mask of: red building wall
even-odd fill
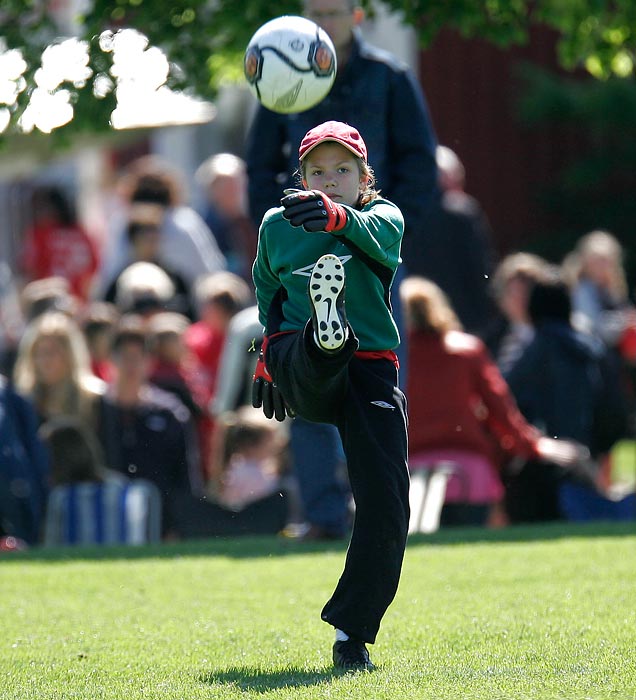
[[[525,61],[556,71],[556,35],[548,29],[534,29],[527,46],[501,49],[478,39],[465,39],[450,31],[444,31],[430,47],[420,53],[420,78],[428,100],[439,142],[454,149],[464,163],[467,173],[467,190],[480,201],[491,221],[497,246],[502,254],[523,248],[527,242],[549,230],[550,222],[540,203],[538,196],[542,184],[562,167],[573,147],[567,136],[555,129],[551,132],[531,130],[521,125],[515,111],[524,85],[516,69]]]

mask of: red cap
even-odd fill
[[[337,121],[327,121],[315,127],[306,133],[299,147],[299,159],[302,160],[310,151],[323,142],[330,141],[338,143],[366,162],[367,160],[367,148],[358,130],[351,126],[345,123]]]

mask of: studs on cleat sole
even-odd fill
[[[335,351],[342,346],[346,339],[346,320],[340,319],[340,312],[337,306],[340,296],[344,290],[345,275],[342,263],[333,255],[328,255],[314,266],[309,284],[309,295],[313,310],[314,329],[316,342],[326,350]]]

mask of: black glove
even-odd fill
[[[325,194],[317,190],[285,190],[286,196],[281,199],[281,204],[284,208],[283,215],[294,226],[298,227],[302,226],[307,232],[333,232],[338,231],[344,227],[347,221],[346,209],[333,201]]]
[[[293,417],[294,413],[288,405],[279,390],[267,368],[265,362],[265,353],[268,339],[265,335],[253,377],[252,394],[252,406],[256,408],[262,408],[265,415],[268,419],[274,417],[279,421],[283,421],[286,415]]]

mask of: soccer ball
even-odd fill
[[[285,114],[302,112],[316,105],[327,95],[333,84],[336,73],[336,54],[334,46],[327,33],[312,21],[298,16],[281,16],[262,25],[251,38],[244,55],[244,73],[251,91],[266,108],[278,113]]]

